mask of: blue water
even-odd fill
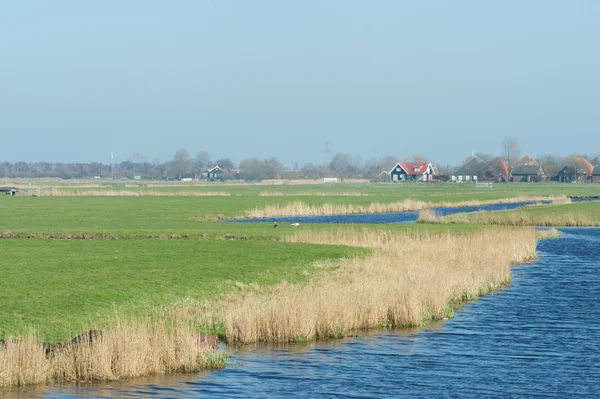
[[[175,376],[142,380],[121,385],[46,388],[13,395],[13,397],[80,398],[104,397],[111,398],[399,398],[600,398],[600,229],[561,229],[565,234],[560,238],[541,241],[538,248],[541,256],[538,261],[513,268],[513,282],[508,288],[467,305],[454,319],[418,330],[382,331],[356,337],[313,344],[255,348],[244,348],[234,356],[235,364],[225,369],[191,376]]]
[[[279,222],[319,223],[333,223],[337,224],[342,223],[367,224],[386,224],[415,223],[420,212],[399,212],[389,213],[367,214],[336,215],[322,216],[308,216],[286,217],[263,218],[232,220],[228,222]],[[533,204],[536,202],[519,202],[521,203],[503,204],[494,204],[477,206],[450,208],[433,208],[432,210],[440,216],[445,216],[460,213],[467,213],[488,210],[486,211],[507,210],[514,209]]]

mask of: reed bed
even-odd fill
[[[556,238],[562,236],[562,232],[561,232],[557,229],[554,227],[548,228],[550,229],[537,230],[537,234],[536,234],[538,239],[545,239]]]
[[[0,389],[5,389],[34,384],[103,381],[110,381],[126,379],[142,376],[178,372],[190,372],[208,368],[222,368],[225,364],[224,355],[202,340],[192,325],[184,319],[165,314],[163,317],[127,322],[117,319],[114,326],[92,341],[85,339],[77,345],[57,349],[50,356],[46,352],[44,346],[33,333],[19,339],[11,338],[0,344]]]
[[[152,191],[142,190],[138,191],[124,190],[57,190],[50,195],[54,196],[69,197],[77,196],[99,196],[122,197],[204,197],[222,197],[232,195],[228,192],[212,191],[213,192],[203,191]]]
[[[470,223],[486,225],[521,226],[533,226],[550,227],[554,226],[573,227],[587,227],[600,226],[600,221],[590,215],[575,211],[571,211],[560,214],[542,214],[519,212],[491,211],[481,211],[468,214],[457,214],[441,218],[433,222],[449,224],[456,223]]]
[[[260,192],[257,196],[264,197],[295,197],[300,196],[323,197],[321,196],[330,197],[359,197],[370,196],[370,193],[354,192],[303,192],[297,193],[289,192]]]
[[[283,283],[267,290],[249,292],[242,298],[224,305],[223,312],[228,340],[241,343],[260,342],[288,342],[329,337],[339,337],[353,330],[383,327],[418,326],[432,320],[451,316],[455,307],[464,302],[478,297],[507,284],[511,280],[510,265],[536,258],[536,234],[534,228],[492,229],[461,235],[415,236],[399,235],[388,232],[358,231],[322,232],[298,232],[288,239],[293,242],[358,245],[374,248],[374,252],[366,258],[344,260],[335,272],[319,274],[304,285],[290,285]]]
[[[311,205],[301,201],[296,201],[281,205],[267,205],[262,208],[257,208],[247,212],[247,217],[254,218],[282,217],[287,216],[319,216],[328,215],[361,214],[418,211],[434,207],[437,208],[448,208],[470,206],[477,206],[491,204],[503,204],[534,201],[551,201],[555,199],[568,198],[564,196],[557,197],[520,197],[481,201],[482,200],[473,200],[454,202],[436,202],[434,203],[411,199],[387,203],[374,202],[367,206],[348,204],[336,204],[328,203],[317,205]]]

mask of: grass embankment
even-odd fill
[[[520,209],[508,211],[485,211],[453,215],[444,217],[440,217],[429,211],[422,211],[417,222],[424,223],[461,224],[497,225],[514,226],[543,226],[550,227],[554,226],[573,227],[587,227],[600,226],[600,202],[595,201],[560,205],[551,205],[528,207]]]

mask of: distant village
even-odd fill
[[[148,162],[139,154],[124,162],[107,164],[97,163],[0,162],[0,178],[41,178],[127,180],[172,180],[188,182],[199,181],[213,182],[230,181],[298,180],[303,179],[325,182],[343,182],[349,179],[360,179],[375,182],[397,183],[408,182],[449,182],[462,183],[524,182],[533,183],[550,181],[567,183],[572,182],[600,183],[600,158],[575,154],[564,158],[557,155],[547,155],[536,159],[528,155],[517,159],[514,152],[504,157],[494,157],[484,154],[472,154],[460,166],[438,165],[421,155],[412,155],[408,161],[398,161],[396,157],[389,156],[364,162],[350,154],[336,153],[327,164],[305,164],[301,167],[296,164],[293,168],[286,167],[275,157],[265,159],[247,158],[236,165],[228,158],[220,158],[213,162],[208,153],[202,152],[192,159],[186,150],[180,149],[170,161],[162,162],[155,160]]]
[[[588,182],[593,183],[600,182],[600,159],[596,157],[589,161],[583,156],[572,157],[565,161],[563,166],[558,167],[554,165],[544,165],[527,154],[512,165],[505,160],[499,157],[488,163],[479,156],[473,155],[466,160],[463,165],[457,168],[449,175],[440,174],[435,165],[429,162],[398,162],[390,171],[384,170],[379,176],[380,181],[389,182],[415,181],[432,182],[437,180],[457,182],[457,183],[468,182],[540,182],[551,181],[567,183],[574,182]]]

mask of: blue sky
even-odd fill
[[[120,162],[137,152],[164,160],[171,158],[177,148],[186,148],[193,154],[207,150],[215,158],[229,156],[236,162],[248,156],[277,157],[286,164],[325,161],[325,143],[329,141],[332,152],[348,152],[368,159],[374,156],[424,154],[439,164],[458,163],[473,151],[500,153],[503,136],[517,136],[522,151],[534,155],[551,152],[600,152],[600,23],[600,2],[596,1],[326,1],[195,0],[191,1],[29,1],[4,2],[0,9],[0,161],[109,161],[112,150]]]

